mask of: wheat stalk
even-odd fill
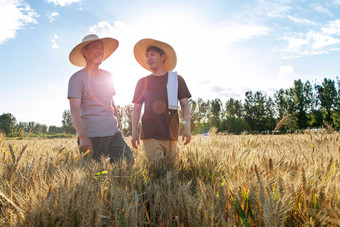
[[[284,116],[278,123],[274,129],[272,133],[273,134],[279,130],[290,118],[290,117],[289,113],[288,115]]]
[[[0,193],[0,199],[4,200],[6,203],[10,205],[13,209],[17,211],[18,216],[22,222],[24,219],[24,218],[21,213],[22,213],[21,209],[8,198],[1,192]]]

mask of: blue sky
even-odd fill
[[[335,80],[340,71],[340,0],[317,1],[309,0],[264,0],[244,1],[213,0],[209,1],[197,0],[184,1],[180,0],[133,0],[129,1],[89,0],[0,0],[0,113],[11,113],[20,121],[33,121],[49,125],[61,126],[62,112],[68,108],[67,87],[70,76],[80,68],[71,65],[68,59],[69,52],[88,34],[95,33],[102,37],[113,37],[119,40],[120,44],[116,52],[102,64],[102,68],[112,72],[117,93],[115,100],[117,104],[124,105],[130,104],[137,80],[149,74],[134,60],[133,45],[142,38],[154,38],[171,44],[176,51],[178,59],[176,71],[185,78],[194,99],[200,98],[207,99],[219,98],[224,102],[229,98],[243,99],[245,90],[260,90],[271,96],[276,89],[291,87],[295,79],[299,79],[320,82],[326,77]]]

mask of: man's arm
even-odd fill
[[[120,124],[118,112],[114,102],[113,96],[112,98],[112,104],[114,111],[114,116],[116,117],[118,124],[119,129],[121,129],[121,125]]]
[[[182,134],[182,138],[183,142],[185,139],[184,145],[188,144],[191,140],[190,122],[190,115],[189,106],[189,102],[188,98],[182,98],[180,101],[181,108],[182,110],[182,114],[185,124],[184,123],[184,128]]]
[[[90,139],[88,137],[85,131],[81,120],[80,113],[80,106],[81,100],[79,99],[73,98],[69,98],[70,105],[70,109],[73,122],[75,128],[78,134],[80,141],[80,148],[85,152],[88,150],[92,150],[92,143]]]
[[[142,104],[135,103],[134,106],[133,112],[132,125],[132,136],[131,143],[132,141],[132,146],[137,149],[137,145],[141,144],[140,143],[138,131],[138,127],[140,119],[141,113]]]

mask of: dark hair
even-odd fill
[[[161,55],[165,55],[164,51],[161,49],[155,46],[151,46],[147,48],[146,53],[148,53],[150,51],[154,51],[160,54]]]

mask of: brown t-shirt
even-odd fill
[[[135,103],[141,104],[145,103],[144,112],[142,118],[141,139],[154,139],[177,140],[179,132],[179,118],[177,110],[172,110],[168,109],[167,85],[168,73],[162,76],[156,76],[150,75],[139,80],[136,86],[134,96],[132,102]],[[191,95],[183,78],[178,75],[178,99],[186,98],[190,98]]]

